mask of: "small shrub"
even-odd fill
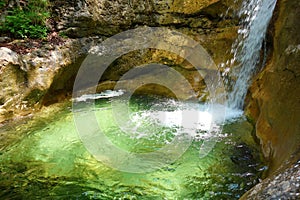
[[[9,34],[17,38],[43,38],[47,36],[47,32],[46,19],[50,16],[47,8],[48,4],[47,1],[41,0],[30,0],[27,4],[22,7],[15,6],[14,8],[8,11],[8,14],[5,19],[0,26],[0,30]]]
[[[4,8],[6,4],[6,2],[4,1],[0,1],[0,9]]]

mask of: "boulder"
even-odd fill
[[[49,92],[52,87],[59,88],[67,88],[66,83],[75,76],[79,68],[70,64],[75,63],[81,56],[85,55],[84,49],[89,49],[87,48],[82,48],[88,43],[77,40],[69,40],[64,45],[58,46],[52,50],[48,50],[48,48],[44,47],[40,49],[24,55],[19,54],[5,47],[0,47],[0,86],[1,90],[0,97],[0,122],[1,122],[13,117],[26,115],[34,109],[40,107],[45,95]],[[68,76],[61,76],[67,68],[70,73]],[[59,77],[60,86],[53,86],[53,85]]]

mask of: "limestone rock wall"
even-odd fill
[[[235,40],[237,33],[238,19],[236,12],[239,5],[236,0],[141,0],[81,0],[69,1],[51,0],[54,23],[53,28],[62,34],[72,38],[78,38],[95,36],[96,37],[108,37],[126,30],[135,28],[138,26],[162,26],[174,29],[190,36],[201,44],[210,54],[216,63],[224,62],[230,57],[231,43]]]
[[[188,27],[193,29],[201,33],[208,33],[217,27],[223,28],[232,24],[233,11],[236,6],[232,0],[145,0],[81,0],[69,1],[51,0],[53,12],[55,17],[55,28],[60,31],[64,31],[66,35],[77,38],[93,35],[104,35],[109,36],[140,25],[155,26],[161,26]],[[223,20],[224,13],[229,20]]]
[[[269,160],[270,164],[269,174],[272,174],[300,148],[300,58],[300,28],[299,24],[300,14],[300,2],[292,0],[278,0],[272,26],[270,28],[270,36],[269,40],[273,43],[273,52],[264,70],[258,75],[251,88],[251,95],[247,110],[248,114],[256,121],[256,134],[260,142],[265,157]]]
[[[82,61],[87,54],[91,46],[95,46],[104,39],[120,32],[140,26],[162,26],[182,32],[197,41],[206,49],[217,65],[229,59],[232,42],[235,41],[238,21],[233,11],[236,5],[232,4],[233,0],[130,0],[70,0],[63,1],[59,0],[50,0],[52,7],[52,29],[62,35],[69,37],[63,45],[52,46],[47,44],[29,53],[21,55],[4,48],[0,48],[0,87],[3,91],[0,95],[0,122],[21,115],[26,115],[42,105],[46,105],[57,101],[67,93],[72,91],[73,82]],[[189,80],[199,96],[205,86],[203,82],[203,77],[194,77],[196,73],[184,59],[170,53],[152,49],[122,56],[106,72],[98,88],[98,92],[107,89],[113,89],[119,77],[133,66],[156,62],[175,68]],[[149,87],[141,88],[140,92],[150,93],[155,92],[168,96],[173,94],[153,85],[149,85]],[[178,89],[185,90],[179,83],[173,83],[178,85]]]
[[[277,4],[272,23],[269,29],[269,42],[273,45],[272,53],[265,68],[256,78],[250,89],[250,94],[249,103],[246,109],[248,113],[256,123],[256,134],[261,145],[264,156],[269,160],[269,167],[267,175],[265,179],[243,195],[241,199],[299,199],[300,195],[300,191],[299,187],[300,181],[299,177],[300,151],[300,67],[300,28],[299,24],[300,14],[300,2],[292,0],[277,0]]]
[[[53,47],[50,51],[46,46],[40,49],[24,55],[19,54],[5,47],[0,47],[0,86],[1,90],[0,97],[0,123],[6,120],[14,117],[27,115],[36,109],[39,109],[45,96],[51,89],[54,83],[56,84],[60,82],[60,85],[55,85],[56,90],[63,90],[70,86],[67,85],[69,80],[71,80],[78,70],[78,66],[71,64],[78,61],[79,58],[87,53],[87,47],[89,43],[81,40],[69,40],[64,45]],[[68,77],[65,72],[67,69],[70,72]],[[61,78],[61,81],[56,81],[56,80]],[[47,97],[51,100],[51,95]]]
[[[300,28],[299,24],[300,14],[300,2],[292,0],[277,0],[276,8],[272,22],[269,28],[268,42],[272,52],[264,70],[258,74],[251,87],[246,111],[256,124],[256,135],[261,145],[264,156],[269,162],[269,168],[265,179],[245,194],[241,199],[300,199],[300,193],[299,187],[300,181],[299,177],[300,149],[300,67]]]

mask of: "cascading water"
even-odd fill
[[[244,0],[241,8],[238,14],[244,19],[240,23],[240,27],[238,31],[238,37],[234,44],[232,48],[231,53],[233,53],[233,57],[228,64],[231,65],[232,72],[228,69],[224,71],[228,73],[228,74],[231,79],[235,80],[232,85],[232,90],[228,96],[228,106],[232,108],[238,109],[242,109],[244,102],[245,97],[252,77],[256,70],[260,60],[260,52],[266,33],[269,22],[276,4],[276,0]]]

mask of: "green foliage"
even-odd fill
[[[63,38],[68,38],[67,34],[65,32],[61,31],[60,33],[59,31],[59,36]]]
[[[8,15],[5,18],[4,22],[0,26],[0,31],[5,32],[17,38],[43,38],[47,36],[47,32],[46,21],[49,16],[49,13],[47,9],[48,5],[48,2],[44,0],[30,0],[24,5],[20,6],[16,6],[8,11]]]
[[[4,1],[0,1],[0,9],[2,9],[6,4],[6,2]]]
[[[0,9],[4,8],[9,2],[8,0],[0,0]],[[1,14],[1,10],[0,12]]]

